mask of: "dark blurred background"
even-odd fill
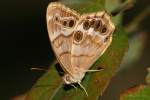
[[[16,96],[26,93],[32,86],[36,81],[44,72],[38,72],[29,70],[32,67],[38,67],[43,66],[46,68],[52,63],[54,56],[50,46],[47,30],[46,23],[45,14],[46,16],[46,10],[47,6],[51,0],[1,0],[0,3],[0,60],[1,64],[0,65],[0,100],[8,100]],[[128,87],[138,83],[142,81],[142,83],[146,73],[146,67],[150,66],[150,12],[145,14],[145,15],[140,22],[136,28],[131,28],[131,30],[127,27],[134,19],[148,7],[150,6],[150,0],[138,0],[134,7],[130,10],[126,11],[123,18],[123,24],[128,32],[129,39],[130,45],[129,52],[124,59],[125,59],[119,71],[117,76],[113,78],[112,82],[106,91],[104,96],[104,100],[110,100],[108,97],[116,95],[116,98],[112,99],[111,100],[117,100],[121,91]],[[113,86],[118,88],[112,89],[111,87]],[[128,85],[126,83],[132,83]],[[117,85],[117,83],[120,84],[122,85]]]
[[[50,48],[50,45],[47,31],[45,15],[46,15],[46,10],[48,3],[49,5],[50,0],[2,0],[4,1],[0,1],[0,33],[0,48],[1,52],[0,56],[1,60],[0,69],[0,100],[8,100],[12,97],[27,92],[32,86],[35,82],[44,72],[40,72],[31,71],[30,68],[33,67],[37,67],[41,66],[48,67],[51,62],[52,62],[53,54]]]

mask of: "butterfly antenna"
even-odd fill
[[[133,7],[136,1],[137,0],[127,0],[118,7],[112,11],[111,10],[111,15],[114,16],[118,15],[120,13],[129,9]]]
[[[86,95],[88,96],[88,94],[84,86],[79,82],[78,81],[79,86],[83,89]]]
[[[47,71],[47,69],[41,68],[33,67],[29,69],[31,70],[34,71],[32,70],[41,71]]]

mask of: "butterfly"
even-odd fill
[[[81,84],[81,82],[87,72],[91,72],[100,71],[98,70],[90,70],[91,67],[96,61],[106,50],[110,45],[112,41],[112,36],[115,29],[115,27],[112,21],[110,16],[106,11],[102,11],[84,14],[81,15],[74,10],[71,9],[62,4],[57,2],[53,2],[48,5],[46,16],[47,24],[48,35],[49,35],[51,45],[58,61],[65,73],[65,74],[62,78],[65,84],[71,84],[78,83],[80,86],[87,93],[85,89]]]

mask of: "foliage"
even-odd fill
[[[147,76],[146,79],[147,85],[145,85],[139,84],[141,85],[134,87],[136,88],[129,89],[125,92],[122,94],[120,98],[122,99],[120,100],[149,100],[150,98],[150,93],[149,95],[150,91],[150,69],[147,71],[149,71]]]

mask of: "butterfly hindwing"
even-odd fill
[[[72,67],[75,67],[79,68],[82,72],[82,70],[85,71],[89,69],[94,63],[105,51],[110,44],[112,40],[112,34],[115,28],[111,21],[109,15],[104,11],[100,11],[102,12],[94,13],[90,14],[82,15],[76,28],[74,33],[72,45],[71,56],[71,61]]]

